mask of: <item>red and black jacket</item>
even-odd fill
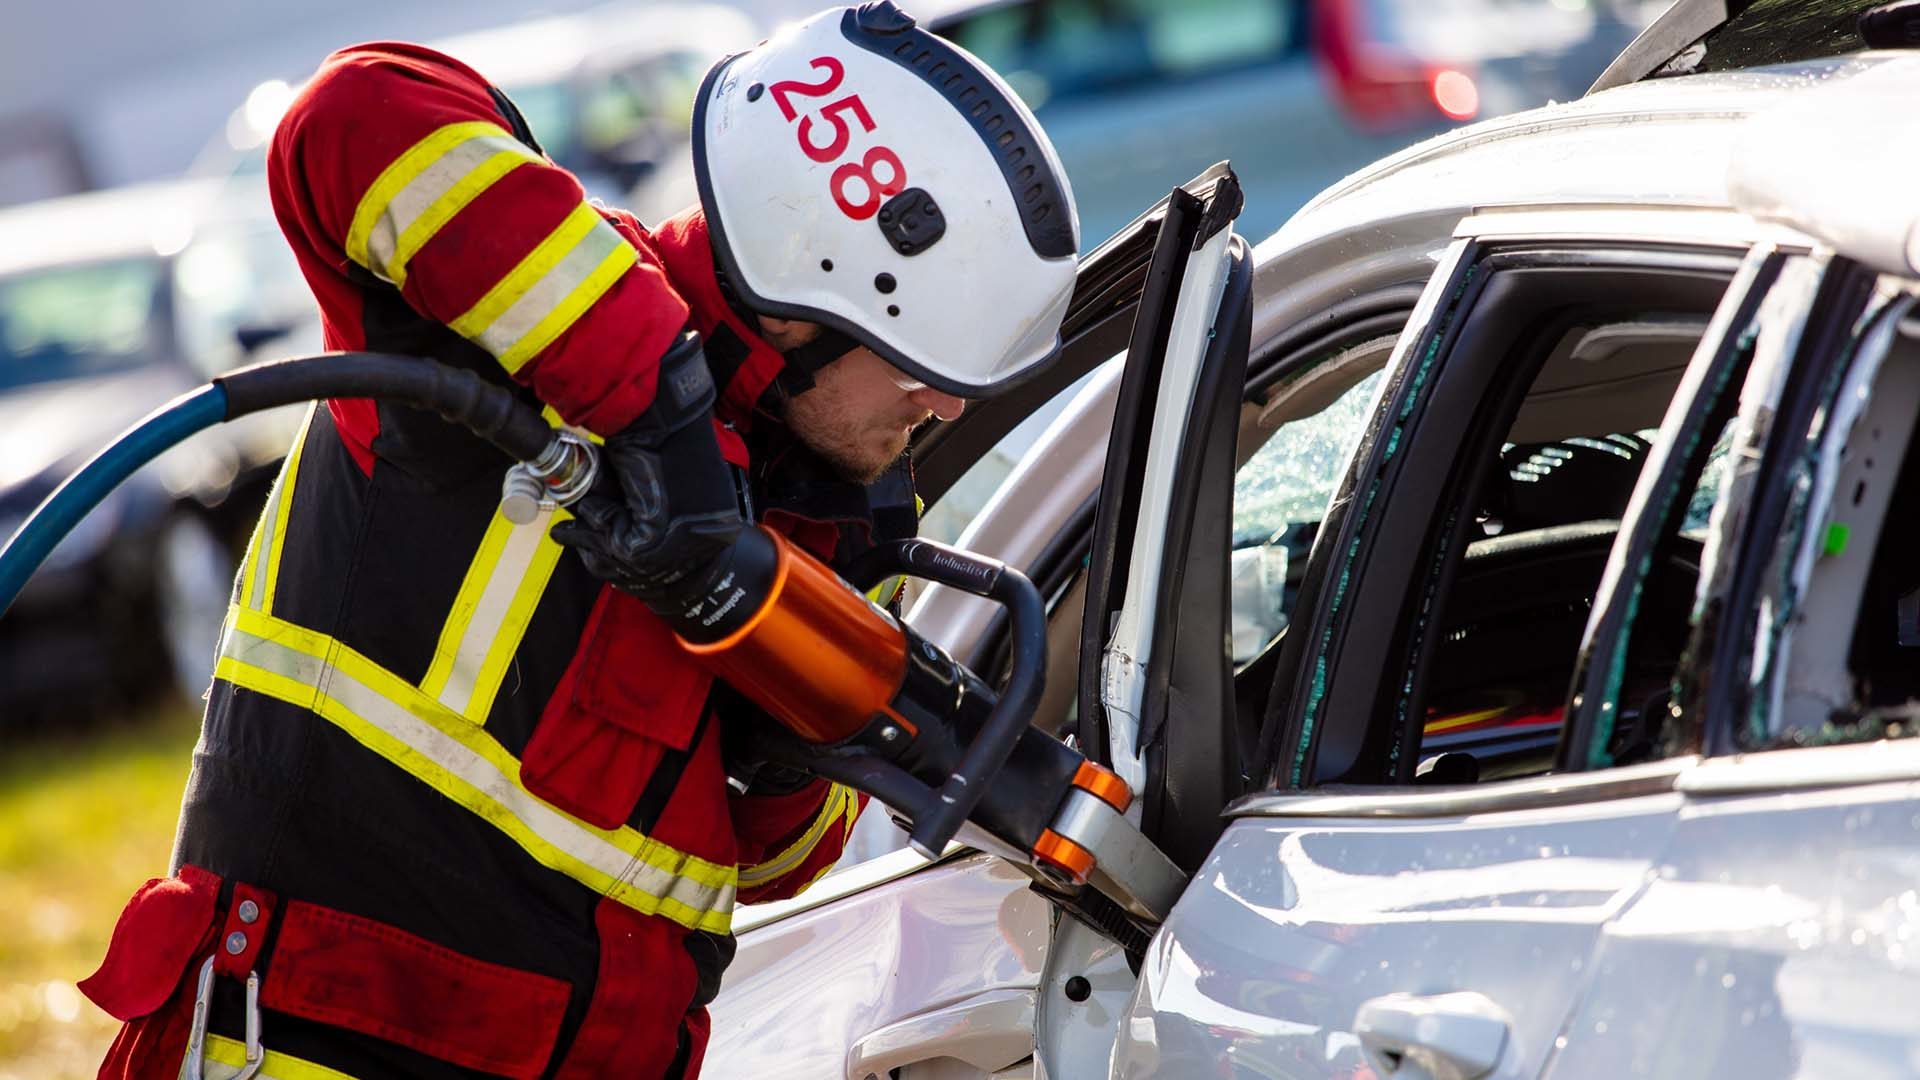
[[[426,413],[370,401],[332,401],[312,414],[275,487],[239,578],[183,810],[172,879],[150,883],[129,907],[89,995],[129,1023],[101,1075],[175,1075],[200,962],[214,955],[225,974],[259,971],[268,1052],[351,1075],[692,1076],[705,1043],[704,1009],[733,950],[727,920],[734,902],[791,896],[836,860],[862,800],[824,781],[773,796],[729,790],[708,677],[644,605],[599,583],[545,535],[557,512],[515,527],[497,512],[505,458],[475,437]],[[722,298],[702,217],[692,210],[649,232],[629,215],[585,202],[577,181],[546,160],[510,103],[469,68],[419,46],[375,44],[331,56],[280,124],[268,162],[274,207],[320,305],[328,347],[426,355],[516,385],[556,421],[600,437],[621,429],[651,403],[656,359],[686,324],[702,332],[716,376],[723,450],[745,466],[748,443],[780,450],[751,470],[768,522],[830,560],[876,536],[913,531],[911,481],[902,469],[870,492],[831,480],[761,406],[787,363]],[[217,980],[211,1026],[216,1050],[241,1035],[239,982]],[[242,896],[268,915],[236,924]]]

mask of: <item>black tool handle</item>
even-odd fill
[[[1023,573],[997,561],[929,540],[912,539],[879,546],[866,554],[850,571],[849,579],[864,586],[894,571],[949,586],[995,601],[1009,610],[1011,669],[1007,685],[955,770],[948,776],[922,814],[915,816],[909,843],[926,858],[936,857],[974,810],[1030,723],[1044,687],[1046,658],[1045,609],[1038,590]]]

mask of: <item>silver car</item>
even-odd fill
[[[1134,783],[1141,827],[1192,879],[1161,927],[1116,924],[1042,897],[1012,865],[961,847],[933,864],[901,851],[831,874],[798,900],[741,913],[739,956],[714,1007],[709,1076],[877,1078],[1905,1076],[1920,1070],[1912,942],[1920,918],[1920,745],[1903,740],[1920,720],[1920,444],[1920,246],[1914,243],[1920,59],[1840,35],[1864,3],[1689,4],[1682,0],[1580,101],[1480,124],[1390,157],[1323,194],[1255,250],[1204,223],[1230,216],[1233,190],[1214,172],[1085,258],[1062,367],[1021,397],[992,403],[925,440],[922,475],[937,496],[1050,395],[1072,395],[960,540],[1024,568],[1051,600],[1050,686],[1034,723],[1071,739]],[[989,606],[937,586],[921,595],[909,620],[983,674],[999,670],[1002,632]]]

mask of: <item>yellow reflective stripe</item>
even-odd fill
[[[831,788],[821,808],[805,833],[773,859],[741,870],[739,874],[739,883],[742,888],[749,888],[764,884],[793,871],[812,853],[833,823],[847,819],[849,806],[858,806],[851,788],[835,783]]]
[[[516,527],[497,510],[455,600],[421,689],[451,710],[476,723],[484,723],[511,660],[563,550],[548,535],[549,526],[573,516],[565,510],[542,509],[533,522]]]
[[[842,843],[849,841],[862,809],[857,795],[850,789],[847,794],[844,818]]]
[[[637,251],[590,205],[582,203],[467,312],[448,324],[451,329],[486,349],[510,372],[515,372],[568,327],[637,260]]]
[[[842,841],[843,845],[849,840],[861,809],[858,800],[849,793]],[[834,871],[838,865],[838,860],[822,866],[795,891],[796,896],[802,894],[821,878]]]
[[[510,372],[515,372],[568,329],[638,261],[637,251],[602,221],[601,228],[613,235],[619,244],[601,258],[598,263],[529,329],[515,339],[510,346],[497,354],[500,363]],[[517,313],[510,310],[509,318]],[[529,300],[536,294],[530,291]]]
[[[356,1080],[351,1075],[287,1054],[265,1049],[260,1072],[255,1074],[257,1080]],[[208,1032],[205,1045],[205,1076],[210,1080],[230,1080],[240,1072],[246,1063],[244,1043]]]
[[[596,445],[603,445],[605,441],[604,437],[587,429],[568,424],[555,408],[550,405],[544,405],[542,411],[542,417],[553,427],[566,429]]]
[[[385,168],[358,202],[344,245],[348,258],[394,284],[404,284],[404,264],[446,221],[514,167],[540,158],[496,124],[483,120],[444,125],[404,152]]]
[[[404,287],[409,262],[443,226],[488,188],[516,167],[538,159],[516,140],[487,138],[473,140],[455,149],[397,197],[385,220],[399,223],[402,200],[412,194],[415,187],[442,180],[433,174],[444,166],[450,171],[463,167],[465,171],[417,214],[394,243],[391,254],[385,256],[386,276],[394,285]],[[376,229],[370,257],[381,258],[380,247],[386,233]],[[468,155],[479,158],[469,166]]]
[[[900,590],[904,588],[906,581],[905,575],[895,575],[885,579],[880,583],[867,591],[866,595],[869,600],[878,606],[885,607],[893,600]]]
[[[309,427],[318,403],[310,406],[273,486],[249,546],[240,577],[239,605],[256,610],[271,611],[292,502],[292,496]]]
[[[502,831],[538,861],[644,914],[658,914],[695,930],[728,933],[738,871],[681,852],[625,826],[609,831],[580,820],[539,799],[520,784],[518,762],[482,728],[453,713],[416,688],[336,640],[283,620],[238,608],[230,614],[215,675],[238,686],[311,710],[338,726],[357,741]]]

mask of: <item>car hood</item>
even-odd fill
[[[129,372],[27,385],[0,395],[0,495],[52,473],[63,475],[99,451],[136,421],[194,385],[192,377],[182,371],[156,366]]]

